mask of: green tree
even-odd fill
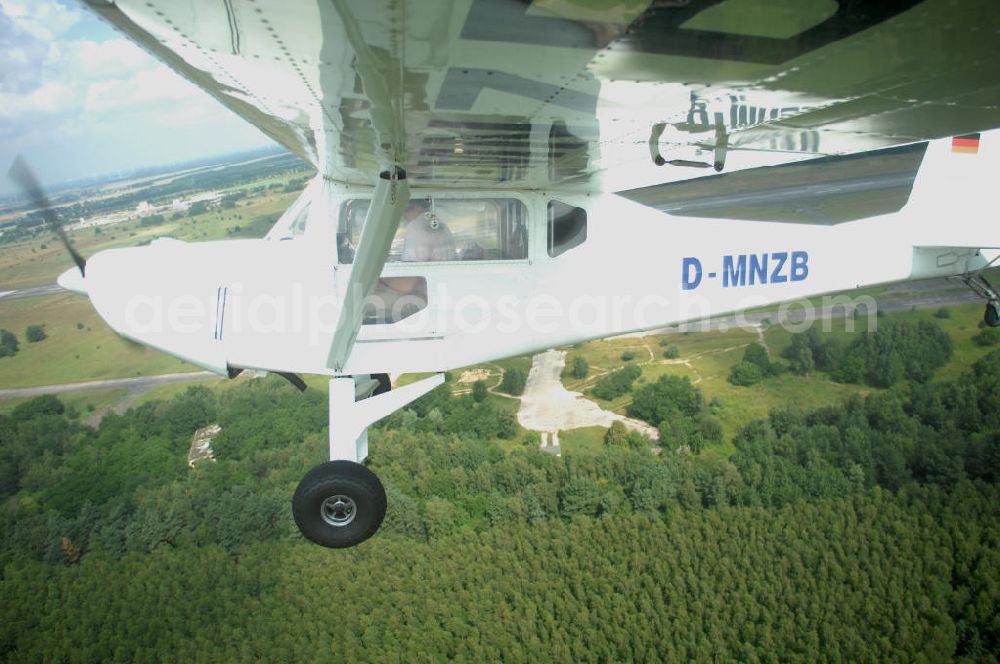
[[[432,538],[442,537],[451,533],[457,526],[459,522],[458,512],[454,505],[446,499],[431,496],[425,503],[425,514],[424,519],[428,536]]]
[[[486,398],[488,393],[485,381],[482,380],[478,380],[473,383],[472,390],[472,396],[474,401],[478,403],[484,401]]]
[[[607,431],[604,437],[604,445],[611,446],[624,447],[628,446],[628,431],[623,423],[619,420],[615,420]]]
[[[950,336],[936,323],[925,320],[891,320],[880,324],[878,329],[855,338],[845,351],[845,357],[837,377],[844,382],[856,382],[857,375],[863,369],[862,379],[869,384],[878,387],[888,387],[905,378],[918,382],[924,382],[930,379],[935,369],[946,363],[951,356],[953,347]],[[850,371],[845,367],[851,362]]]
[[[813,372],[816,366],[813,354],[812,349],[807,346],[799,349],[797,354],[793,362],[794,370],[801,375],[807,375]]]
[[[569,481],[560,492],[560,511],[565,516],[584,515],[593,516],[597,511],[601,496],[600,489],[594,481],[585,477],[578,477]]]
[[[632,404],[628,408],[629,415],[646,421],[655,426],[674,413],[685,415],[695,415],[702,410],[704,403],[700,390],[692,385],[688,377],[666,375],[659,378],[656,382],[648,384],[636,390]]]
[[[504,375],[500,385],[499,389],[504,392],[511,395],[516,396],[523,394],[526,383],[526,379],[523,371],[517,368],[509,368],[504,371]]]
[[[571,374],[574,379],[583,379],[589,374],[589,364],[584,356],[578,355],[573,358]]]

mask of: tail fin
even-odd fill
[[[916,177],[907,203],[903,211],[913,228],[917,245],[929,246],[1000,247],[1000,220],[997,213],[997,204],[1000,198],[1000,129],[988,132],[935,140],[929,143]]]

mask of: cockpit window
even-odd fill
[[[585,209],[568,205],[559,201],[553,200],[548,203],[548,225],[547,240],[548,256],[556,257],[567,251],[584,243],[587,236],[587,215]]]
[[[464,199],[413,198],[409,202],[390,248],[388,262],[432,262],[498,260],[525,260],[528,255],[527,210],[521,200],[510,198]],[[342,206],[337,235],[338,259],[341,264],[352,263],[370,201],[366,199],[353,199],[345,202]]]

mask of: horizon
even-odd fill
[[[0,0],[0,62],[6,75],[0,85],[0,169],[4,174],[16,155],[23,155],[36,171],[40,180],[60,188],[75,182],[218,157],[258,149],[282,147],[117,32],[79,4],[65,0]],[[5,177],[0,179],[0,200],[19,194],[15,186]]]
[[[210,166],[214,161],[221,165],[231,163],[234,159],[256,155],[262,158],[294,154],[279,144],[275,144],[212,154],[207,154],[184,160],[148,164],[129,169],[122,169],[56,182],[41,182],[47,194],[59,194],[79,188],[91,186],[99,186],[130,179],[168,174],[186,169]],[[0,205],[16,205],[26,196],[14,186],[13,191],[0,193]]]

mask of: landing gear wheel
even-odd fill
[[[1000,326],[1000,303],[995,301],[991,301],[986,304],[984,315],[984,322],[990,327],[996,327]]]
[[[302,534],[314,543],[331,548],[342,548],[354,546],[369,538],[378,530],[386,511],[386,495],[382,484],[373,472],[361,464],[344,460],[328,462],[315,467],[306,474],[299,484],[293,497],[293,516]]]

